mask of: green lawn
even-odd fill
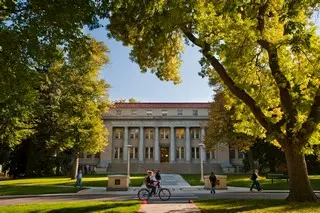
[[[99,201],[90,202],[84,201],[86,202],[66,202],[50,203],[32,204],[0,207],[0,212],[3,213],[44,213],[48,212],[53,213],[73,213],[88,212],[92,213],[99,212],[136,212],[140,209],[140,205],[138,201],[123,201],[115,202],[107,201],[109,202]]]
[[[70,178],[66,177],[42,177],[40,178],[25,178],[9,180],[0,180],[0,195],[15,195],[38,194],[65,193],[71,193],[79,191],[79,189],[74,188],[75,180],[71,180]],[[106,187],[108,182],[107,175],[85,175],[82,180],[83,187]],[[141,186],[143,182],[144,175],[132,175],[130,179],[131,181],[130,186]],[[61,186],[71,186],[69,187],[59,187]]]
[[[272,183],[271,179],[267,179],[263,176],[260,176],[258,180],[263,190],[275,190],[288,189],[288,185],[287,180],[274,180],[272,185]],[[250,179],[250,175],[227,175],[227,185],[230,186],[246,187],[250,187],[252,183]],[[310,176],[309,176],[311,183],[312,186],[314,190],[320,190],[320,175],[312,175]]]
[[[267,179],[263,176],[260,176],[258,180],[261,186],[264,190],[277,190],[288,189],[288,184],[286,180],[274,180],[273,185],[271,179]],[[251,186],[252,182],[250,179],[250,174],[246,175],[232,175],[228,174],[227,177],[227,185],[230,186],[245,187],[249,188]],[[192,186],[202,185],[204,184],[200,182],[200,175],[198,174],[183,174],[182,177]],[[313,189],[318,190],[320,190],[320,175],[313,175],[309,176]]]
[[[225,212],[232,213],[238,212],[255,213],[268,213],[275,212],[280,213],[280,212],[303,213],[308,213],[319,212],[320,208],[320,203],[289,203],[283,200],[267,199],[219,199],[215,200],[199,200],[194,203],[201,209],[201,212],[205,212],[212,213],[210,212],[219,213],[227,213]]]

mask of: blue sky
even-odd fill
[[[200,58],[200,54],[195,47],[186,47],[183,56],[183,63],[180,72],[181,70],[182,83],[175,85],[171,82],[160,81],[154,74],[148,73],[141,73],[138,65],[130,60],[129,57],[130,47],[125,47],[119,42],[107,38],[105,28],[100,28],[92,31],[84,30],[89,33],[96,39],[105,43],[108,47],[110,51],[109,55],[110,61],[101,72],[101,77],[112,86],[109,92],[110,99],[113,101],[121,99],[125,99],[134,98],[139,101],[144,102],[207,102],[212,100],[213,91],[208,84],[208,79],[200,77],[198,74],[201,68],[198,62]]]

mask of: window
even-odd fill
[[[121,115],[122,113],[123,112],[119,109],[116,110],[116,115]]]
[[[229,153],[230,159],[235,159],[235,148],[234,147],[230,147],[229,149]]]
[[[138,139],[139,129],[135,128],[131,128],[133,129],[130,129],[130,139]]]
[[[94,157],[95,158],[100,158],[100,152],[99,152],[95,154]]]
[[[245,154],[242,152],[238,152],[238,159],[244,159],[245,158]]]
[[[145,159],[152,159],[153,157],[153,147],[146,147],[145,150]]]
[[[168,115],[168,111],[166,110],[162,110],[162,116],[167,116]]]
[[[177,147],[176,150],[176,159],[184,159],[185,158],[184,153],[184,147]]]
[[[152,116],[152,110],[147,110],[146,112],[147,116]]]
[[[180,116],[184,115],[183,114],[183,110],[182,109],[178,109],[177,111],[177,115]]]
[[[199,147],[192,147],[192,158],[195,159],[199,159],[200,157]]]
[[[122,147],[115,147],[114,150],[114,159],[122,159],[122,156],[123,152]]]
[[[209,159],[215,159],[215,150],[213,149],[211,150],[206,152],[206,158]]]
[[[130,149],[130,158],[132,159],[136,159],[138,156],[138,147],[133,147],[131,148]]]
[[[198,116],[198,110],[193,110],[193,116]]]
[[[160,138],[163,139],[168,139],[169,137],[169,129],[167,128],[164,128],[160,129]]]
[[[184,139],[185,137],[185,129],[181,128],[177,128],[176,131],[176,139]]]
[[[137,110],[136,109],[132,109],[131,112],[133,116],[137,115]]]
[[[154,137],[154,129],[152,129],[148,128],[150,129],[145,129],[145,139],[153,139]]]
[[[114,138],[117,139],[122,139],[123,137],[123,129],[121,128],[115,128],[114,131],[114,136],[115,134]]]
[[[200,137],[200,128],[192,128],[190,132],[191,132],[191,138],[194,139],[199,139]]]
[[[87,158],[90,159],[92,158],[92,154],[87,154]]]

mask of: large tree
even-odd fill
[[[106,15],[110,20],[108,27],[111,36],[118,40],[122,41],[124,45],[132,46],[131,59],[139,64],[142,72],[150,71],[154,73],[162,80],[169,80],[175,83],[180,83],[179,70],[184,39],[199,49],[203,56],[201,60],[202,74],[207,75],[226,88],[226,104],[230,107],[234,107],[239,121],[234,126],[236,130],[250,135],[267,137],[268,141],[276,141],[281,146],[285,153],[290,180],[288,201],[318,201],[309,182],[305,160],[304,151],[311,151],[314,144],[319,143],[320,97],[319,61],[320,57],[320,39],[316,32],[316,28],[312,20],[312,15],[319,5],[317,0],[302,1],[296,0],[205,0],[201,1],[195,0],[145,0],[139,1],[129,0],[111,0],[108,5],[111,12]]]

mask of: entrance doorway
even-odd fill
[[[161,154],[160,161],[162,163],[168,163],[169,161],[169,147],[161,147],[160,150],[160,156]]]

